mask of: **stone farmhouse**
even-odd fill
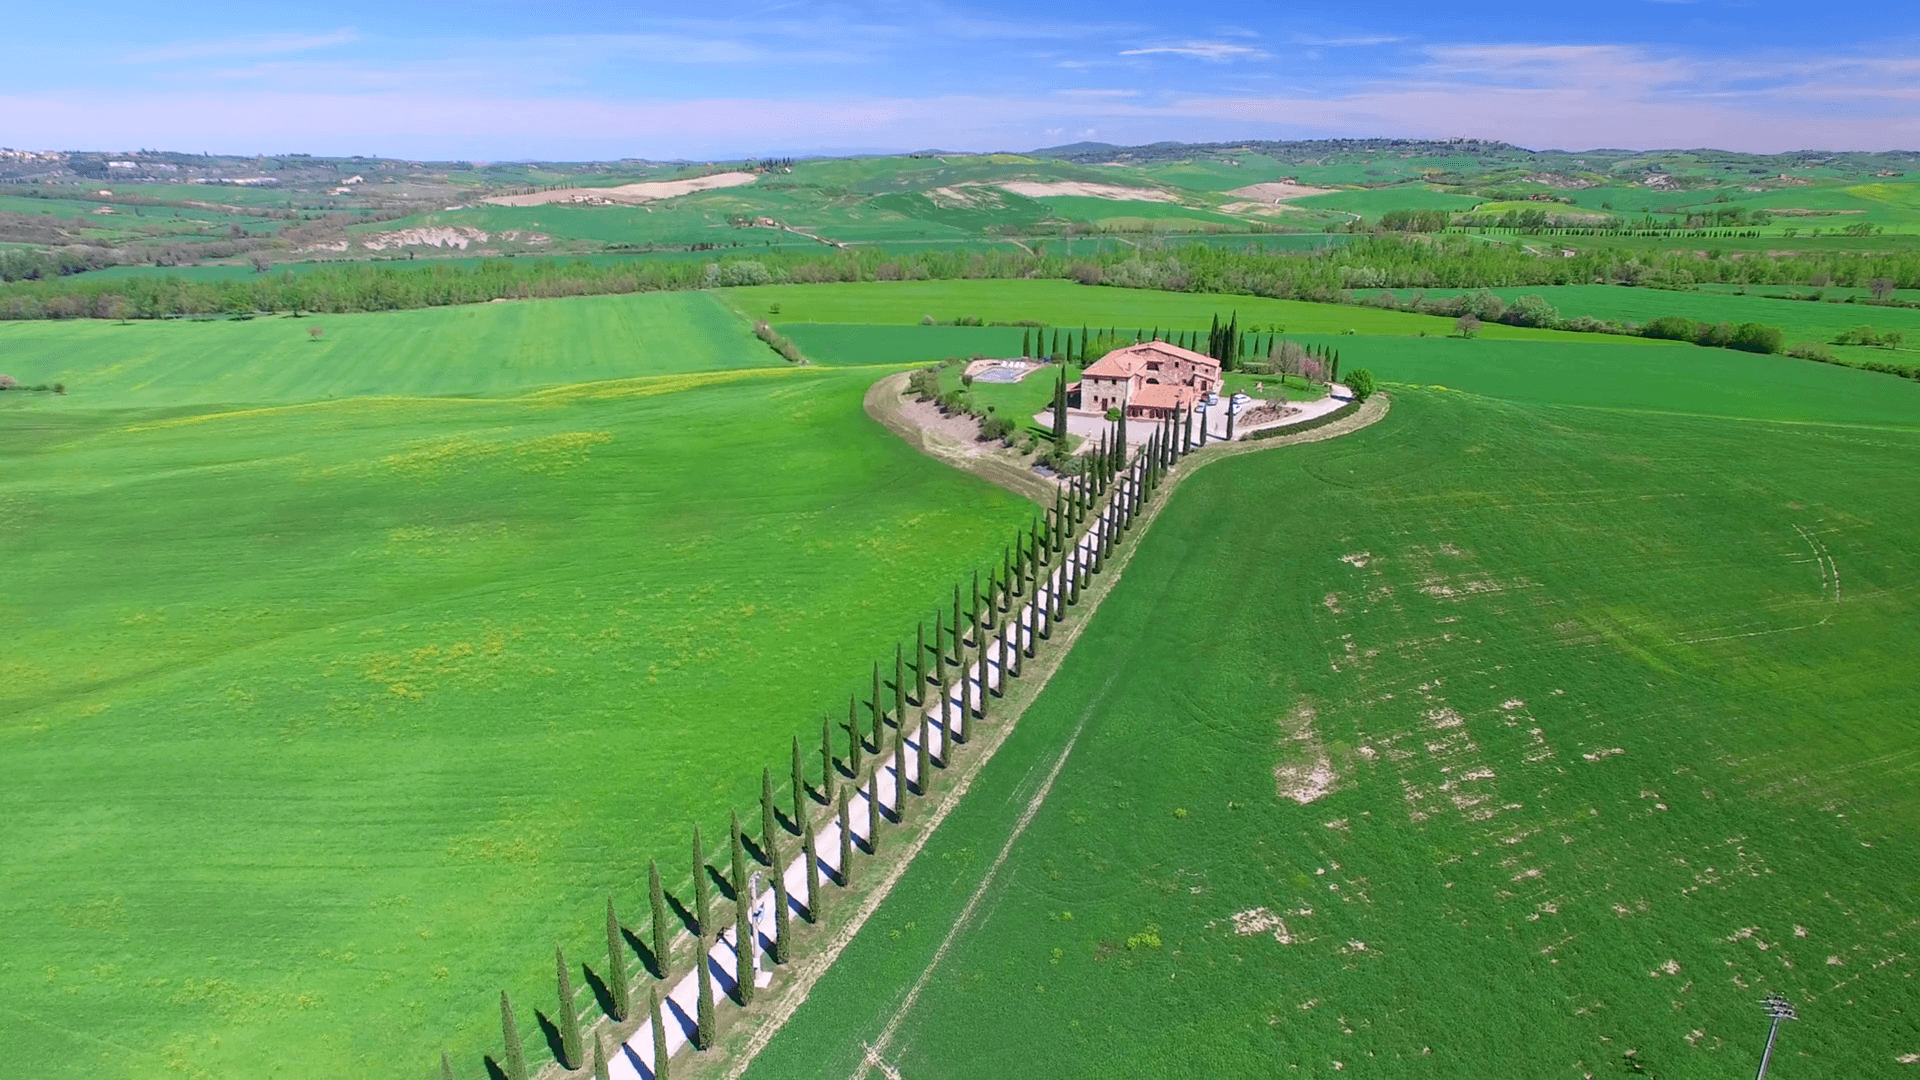
[[[1222,384],[1220,361],[1182,347],[1155,340],[1111,351],[1083,370],[1081,381],[1069,387],[1070,405],[1077,387],[1079,410],[1104,414],[1108,409],[1119,407],[1128,418],[1161,419],[1190,409],[1203,397],[1217,392]]]

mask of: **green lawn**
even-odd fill
[[[941,322],[972,315],[987,321],[1037,320],[1064,328],[1082,325],[1150,329],[1206,330],[1213,316],[1239,315],[1241,326],[1299,334],[1429,335],[1442,336],[1454,332],[1452,319],[1361,307],[1242,296],[1225,296],[1081,286],[1064,280],[980,281],[946,281],[756,286],[722,290],[730,300],[754,318],[767,317],[772,305],[781,305],[777,318],[786,323],[918,324],[926,314]],[[1593,341],[1593,336],[1490,324],[1481,331],[1486,338],[1543,341]],[[1632,343],[1634,339],[1608,339],[1618,343]]]
[[[866,1076],[864,1045],[903,1076],[1748,1076],[1767,1032],[1757,998],[1780,990],[1801,1008],[1774,1063],[1777,1077],[1890,1075],[1920,1044],[1916,747],[1920,504],[1908,496],[1920,445],[1920,401],[1908,398],[1899,426],[1863,431],[1845,393],[1801,402],[1801,423],[1637,413],[1401,388],[1385,421],[1342,439],[1234,457],[1187,478],[1059,672],[878,912],[756,1064],[750,1076]],[[1063,753],[1064,766],[1026,831],[996,860]],[[983,885],[972,920],[949,938],[956,916]],[[1642,406],[1659,407],[1659,385],[1641,381]],[[1614,350],[1684,364],[1679,352]],[[1842,384],[1851,373],[1805,365]]]
[[[671,891],[685,893],[688,827],[723,838],[728,807],[751,808],[763,764],[782,777],[792,734],[813,745],[822,713],[841,708],[878,658],[1031,515],[1031,505],[913,451],[861,412],[873,371],[786,367],[705,296],[643,296],[492,305],[357,317],[127,326],[80,322],[0,325],[10,369],[75,385],[68,397],[8,393],[0,403],[0,626],[0,917],[10,929],[0,971],[9,1072],[38,1077],[434,1076],[444,1047],[469,1077],[499,1045],[498,992],[509,989],[525,1009],[551,1008],[554,943],[598,970],[605,894],[639,923],[647,858],[661,858]]]

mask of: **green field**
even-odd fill
[[[750,1076],[881,1076],[861,1062],[867,1045],[899,1076],[1748,1076],[1767,1032],[1758,997],[1780,990],[1801,1008],[1774,1062],[1778,1077],[1891,1075],[1920,1046],[1915,772],[1920,506],[1907,495],[1920,449],[1920,397],[1867,414],[1901,383],[1808,364],[1829,390],[1779,383],[1793,368],[1754,368],[1748,380],[1798,409],[1793,423],[1745,418],[1746,403],[1639,378],[1631,409],[1556,404],[1557,357],[1532,365],[1528,403],[1400,386],[1386,420],[1355,435],[1211,463],[1184,481],[1059,672],[872,920],[754,1066]],[[1681,368],[1696,357],[1681,350],[1611,350]],[[1591,388],[1571,379],[1566,399],[1587,401]]]
[[[988,321],[1038,320],[1062,328],[1086,325],[1096,328],[1206,330],[1212,318],[1238,314],[1241,328],[1297,334],[1341,334],[1348,331],[1363,335],[1444,336],[1454,332],[1453,319],[1363,307],[1241,296],[1222,296],[1083,286],[1056,280],[877,282],[831,285],[772,285],[722,290],[724,296],[753,318],[769,317],[774,304],[780,307],[774,318],[784,324],[817,323],[912,325],[931,314],[937,322],[972,316]],[[1488,324],[1481,333],[1489,339],[1552,342],[1592,342],[1592,335]],[[1636,339],[1612,337],[1611,342],[1633,345]]]
[[[647,857],[662,858],[671,891],[683,891],[689,825],[723,837],[726,809],[753,805],[761,765],[784,766],[791,734],[809,739],[882,653],[1030,516],[1031,505],[916,453],[863,415],[861,402],[875,371],[786,367],[708,296],[656,295],[503,304],[348,318],[133,325],[76,322],[0,325],[5,366],[28,382],[66,377],[72,394],[0,394],[0,626],[0,916],[11,929],[0,969],[9,1074],[38,1077],[435,1076],[443,1047],[469,1076],[498,1045],[498,992],[534,1007],[551,1000],[555,942],[597,969],[605,894],[638,917]]]
[[[102,321],[0,323],[0,353],[23,383],[65,382],[72,407],[311,402],[359,395],[442,396],[492,395],[563,383],[768,366],[779,360],[731,313],[706,293],[668,293],[639,297],[585,297],[556,302],[508,302],[388,313],[120,324]]]
[[[1525,295],[1543,296],[1565,318],[1587,315],[1607,320],[1642,324],[1658,316],[1675,315],[1706,323],[1757,322],[1781,328],[1788,344],[1831,342],[1840,332],[1862,327],[1902,333],[1907,338],[1902,348],[1843,346],[1832,350],[1849,360],[1880,360],[1913,363],[1920,348],[1920,309],[1782,299],[1759,295],[1744,295],[1718,290],[1700,292],[1601,285],[1499,288],[1490,291],[1509,301]],[[1464,290],[1429,290],[1424,294],[1433,298],[1456,294]],[[1395,290],[1404,301],[1420,290]]]

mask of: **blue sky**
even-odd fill
[[[1200,7],[1134,2],[655,3],[338,2],[320,6],[193,2],[124,4],[112,1],[68,9],[26,4],[7,14],[0,82],[0,145],[34,149],[165,149],[487,159],[688,158],[887,149],[1021,150],[1087,139],[1112,142],[1339,136],[1482,136],[1540,148],[1713,146],[1757,150],[1920,148],[1920,4],[1873,0],[1841,6],[1756,0],[1617,0],[1490,7],[1412,3],[1215,3]]]

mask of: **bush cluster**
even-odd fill
[[[808,360],[796,344],[790,339],[774,330],[766,320],[760,320],[755,323],[754,332],[756,336],[789,362],[796,364],[807,364]]]

